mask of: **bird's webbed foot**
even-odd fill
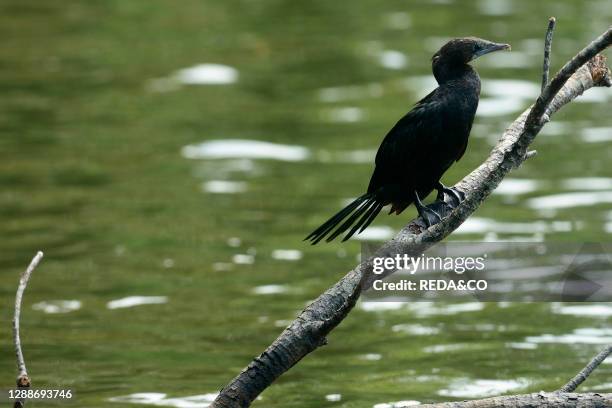
[[[448,187],[444,185],[440,182],[438,182],[436,188],[438,193],[436,199],[436,200],[444,202],[448,204],[452,208],[457,207],[465,198],[465,193],[453,187]],[[446,195],[450,200],[444,200]]]
[[[441,221],[442,218],[437,211],[423,204],[417,192],[414,190],[414,202],[420,217],[423,219],[427,228]]]

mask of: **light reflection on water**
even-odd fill
[[[162,304],[167,303],[169,297],[165,296],[130,296],[110,301],[106,304],[108,309],[114,309],[129,308],[141,305],[149,305]]]
[[[454,233],[459,234],[490,233],[492,232],[497,233],[515,234],[528,233],[568,232],[572,231],[572,223],[564,221],[553,221],[551,222],[539,221],[527,223],[513,222],[500,222],[493,219],[489,219],[477,217],[471,217],[458,228]]]
[[[205,408],[209,407],[219,393],[213,393],[183,397],[167,397],[167,394],[163,393],[158,393],[150,392],[148,393],[136,393],[128,395],[110,398],[109,402],[149,405],[156,406],[182,408]]]
[[[421,404],[419,401],[413,400],[403,400],[401,401],[390,402],[384,403],[380,403],[373,405],[373,408],[404,408],[417,406]]]
[[[393,301],[392,299],[380,299],[377,301],[363,301],[359,303],[361,309],[368,312],[377,312],[402,309],[408,311],[418,318],[424,318],[432,316],[444,316],[455,315],[463,313],[476,312],[481,311],[485,308],[485,304],[481,302],[466,302],[441,305],[434,302],[428,302],[424,301],[420,302]]]
[[[202,64],[180,70],[173,76],[181,83],[188,85],[207,85],[230,84],[236,82],[238,79],[238,72],[235,68],[220,64]]]
[[[513,196],[525,194],[530,193],[536,191],[540,187],[542,183],[538,180],[528,179],[522,179],[508,178],[508,177],[503,180],[493,192],[493,194],[500,195],[509,195]]]
[[[565,315],[584,316],[606,319],[612,317],[612,305],[608,304],[592,304],[570,305],[566,305],[554,303],[551,309],[553,313]]]
[[[404,68],[408,65],[408,59],[406,55],[399,51],[395,50],[385,50],[380,53],[379,61],[382,66],[389,69],[400,70]]]
[[[565,209],[569,208],[594,206],[602,204],[612,203],[612,191],[600,191],[596,192],[577,192],[548,195],[550,196],[535,197],[527,200],[527,207],[537,210],[544,210]]]
[[[525,342],[539,344],[548,344],[552,343],[561,344],[599,344],[601,345],[612,344],[612,329],[588,328],[579,328],[568,334],[552,335],[554,334],[544,334],[536,336],[530,336],[525,339]]]
[[[225,139],[221,140],[213,140],[204,142],[197,144],[184,146],[181,151],[183,157],[190,159],[217,159],[238,158],[261,159],[268,159],[284,161],[299,161],[306,160],[310,155],[310,150],[302,146],[280,144],[262,141],[253,140],[231,139]]]
[[[339,107],[337,108],[332,108],[322,112],[321,116],[325,120],[332,122],[341,123],[352,123],[361,121],[366,118],[366,113],[361,109],[357,107]]]
[[[583,140],[589,143],[603,143],[612,141],[612,127],[592,127],[590,128],[584,128],[582,131],[582,136]]]
[[[219,180],[213,180],[203,183],[202,187],[203,191],[211,193],[225,193],[229,194],[238,193],[244,193],[247,189],[247,184],[244,182],[231,181]]]
[[[34,304],[32,307],[33,310],[41,311],[48,314],[67,313],[78,310],[82,307],[82,302],[78,300],[55,300],[51,301],[45,301]]]
[[[518,390],[526,387],[530,384],[526,379],[508,380],[495,380],[460,378],[452,381],[449,387],[439,391],[438,394],[449,397],[462,398],[483,398]]]

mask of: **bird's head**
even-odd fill
[[[458,38],[451,40],[444,45],[436,52],[432,58],[433,64],[440,63],[444,63],[450,65],[463,65],[483,55],[496,51],[510,49],[510,44],[497,43],[474,37],[468,37],[466,38]]]

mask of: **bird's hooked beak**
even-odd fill
[[[495,43],[491,42],[492,43],[487,43],[482,46],[481,47],[481,48],[474,53],[472,60],[489,53],[502,50],[510,50],[511,46],[508,44]]]

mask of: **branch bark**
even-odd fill
[[[541,92],[548,84],[549,76],[550,60],[550,56],[552,45],[553,34],[556,21],[555,17],[550,17],[545,39],[544,55],[543,68],[542,80],[541,87]]]
[[[38,251],[23,274],[21,275],[16,294],[13,324],[13,337],[17,363],[18,373],[16,384],[18,388],[27,388],[31,386],[31,381],[28,375],[22,350],[20,336],[20,318],[22,299],[31,275],[40,262],[43,256],[43,252]],[[21,408],[25,405],[25,401],[21,400],[17,400],[14,404],[14,408]]]
[[[507,174],[532,155],[527,149],[551,115],[590,88],[597,86],[610,86],[610,72],[602,55],[596,55],[612,43],[612,28],[610,28],[570,60],[544,89],[534,105],[519,116],[504,133],[486,161],[454,186],[467,194],[465,200],[453,210],[447,207],[436,208],[443,220],[427,229],[421,218],[414,219],[391,240],[382,245],[374,254],[348,273],[338,282],[305,308],[300,314],[261,355],[257,357],[221,391],[210,407],[246,407],[277,378],[307,355],[325,343],[327,334],[341,322],[354,306],[362,291],[371,285],[373,279],[382,279],[385,275],[375,275],[371,274],[373,258],[404,254],[416,256],[446,237],[461,225],[493,191]]]
[[[529,394],[504,396],[471,401],[451,402],[419,405],[419,408],[501,408],[549,407],[578,408],[602,408],[612,406],[612,394],[584,393],[547,393],[542,392]]]
[[[612,353],[612,345],[607,346],[597,355],[573,378],[558,391],[561,393],[570,393],[574,391],[581,383],[585,381],[592,372]]]

